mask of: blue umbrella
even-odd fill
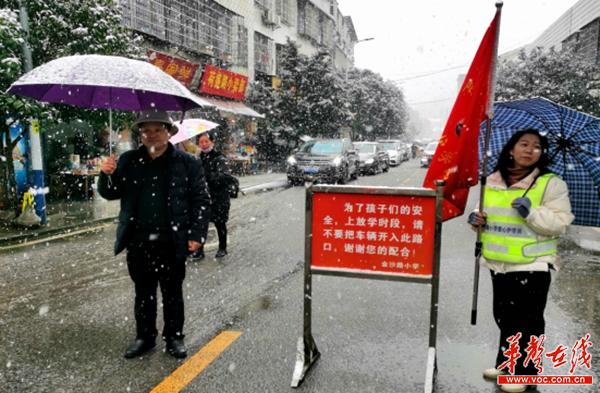
[[[551,161],[549,169],[563,179],[567,183],[573,212],[575,219],[573,224],[600,227],[600,119],[540,97],[530,99],[495,103],[488,152],[487,171],[491,173],[502,149],[514,132],[527,128],[534,128],[547,137],[550,145],[549,154]],[[484,132],[480,132],[480,162],[482,162],[484,141],[483,136]]]

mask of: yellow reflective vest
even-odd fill
[[[487,215],[486,223],[481,238],[483,245],[483,255],[486,259],[509,263],[531,263],[538,257],[557,253],[557,238],[543,240],[527,225],[526,220],[519,215],[516,209],[512,208],[511,203],[515,199],[523,196],[524,189],[497,189],[486,187],[483,210]],[[526,195],[531,201],[531,209],[540,206],[548,183],[553,174],[546,174],[537,178],[534,185]]]

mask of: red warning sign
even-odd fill
[[[312,213],[311,267],[320,269],[349,272],[409,276],[431,277],[434,253],[436,196],[386,195],[314,192],[313,196]]]

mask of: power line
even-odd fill
[[[456,97],[446,97],[448,98],[444,98],[435,100],[428,101],[412,102],[407,102],[408,105],[419,105],[435,103],[449,101],[449,100],[453,100]]]
[[[464,65],[459,65],[446,68],[432,71],[402,78],[394,79],[392,81],[400,83],[404,81],[409,80],[420,78],[437,74],[445,72],[456,69],[463,68],[468,66],[468,64],[462,64]]]

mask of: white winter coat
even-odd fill
[[[566,183],[557,176],[553,176],[548,182],[540,207],[532,208],[526,220],[527,225],[535,232],[541,236],[540,240],[559,236],[565,233],[568,226],[574,220],[574,216],[571,212],[571,207]],[[560,258],[557,254],[539,257],[534,261],[527,264],[520,264],[508,263],[482,258],[481,265],[499,273],[505,273],[519,271],[548,271],[551,264],[557,271],[561,268]],[[487,187],[501,190],[512,189],[521,189],[526,190],[538,176],[540,170],[536,168],[533,172],[518,182],[508,187],[498,170],[487,177]]]

